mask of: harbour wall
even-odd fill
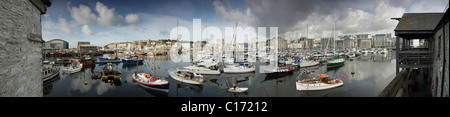
[[[49,0],[1,0],[0,3],[0,74],[0,97],[39,97],[43,96],[43,86],[41,69],[42,71],[42,47],[41,14],[46,13],[46,6],[50,6]]]

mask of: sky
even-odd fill
[[[330,37],[331,32],[334,24],[336,35],[353,34],[375,34],[392,33],[398,21],[390,19],[401,17],[403,13],[416,13],[443,12],[448,4],[449,0],[129,0],[125,1],[121,0],[51,0],[52,4],[47,10],[46,14],[41,16],[43,39],[46,41],[54,39],[62,39],[68,41],[70,48],[75,48],[78,41],[89,41],[92,45],[103,46],[113,42],[124,42],[136,40],[143,40],[176,39],[176,29],[178,20],[179,31],[190,34],[181,39],[191,39],[195,41],[202,40],[198,38],[194,38],[194,19],[200,19],[201,25],[197,25],[204,32],[205,27],[208,27],[207,34],[218,32],[223,34],[217,37],[211,36],[209,38],[224,38],[227,34],[225,28],[238,26],[243,28],[252,27],[257,31],[258,27],[278,27],[278,36],[288,39],[297,39],[305,36],[312,38]],[[188,30],[180,30],[183,27]]]

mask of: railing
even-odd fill
[[[404,88],[405,83],[407,83],[407,78],[408,78],[411,71],[411,69],[404,69],[396,75],[396,76],[385,88],[378,96],[379,97],[395,97],[399,95],[401,96],[404,94],[397,94],[399,91],[404,93],[405,88]],[[403,90],[400,90],[401,89]]]

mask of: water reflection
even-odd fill
[[[370,96],[377,96],[380,91],[395,77],[395,51],[391,51],[386,55],[362,55],[354,59],[353,61],[347,60],[344,66],[334,69],[327,69],[326,65],[322,65],[306,68],[298,68],[291,74],[280,76],[267,76],[263,73],[259,73],[259,69],[257,66],[255,72],[242,74],[233,74],[205,75],[204,84],[200,85],[193,85],[179,82],[172,79],[167,72],[167,69],[173,69],[177,67],[177,63],[174,62],[167,56],[141,56],[145,59],[143,64],[132,64],[114,63],[113,68],[121,71],[120,79],[100,80],[102,79],[93,79],[92,76],[95,72],[101,72],[103,67],[107,64],[99,64],[90,67],[84,68],[79,72],[71,74],[62,74],[58,77],[44,83],[44,96],[50,97],[73,96],[86,96],[90,97],[103,96],[124,97],[122,96],[143,97],[324,97],[355,96],[359,97]],[[295,87],[295,82],[302,71],[309,71],[313,74],[302,74],[302,78],[313,78],[316,74],[320,74],[324,73],[336,78],[340,78],[341,73],[345,77],[343,86],[327,90],[319,91],[297,91]],[[148,73],[154,72],[156,76],[167,79],[170,83],[169,88],[169,92],[160,92],[140,85],[130,77],[138,69],[143,72]],[[227,91],[227,88],[233,86],[233,84],[243,87],[249,87],[246,93],[232,93]],[[178,68],[191,65],[189,61],[178,62]],[[259,66],[258,61],[253,65]]]

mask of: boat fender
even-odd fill
[[[89,83],[87,82],[83,83],[86,85]]]

